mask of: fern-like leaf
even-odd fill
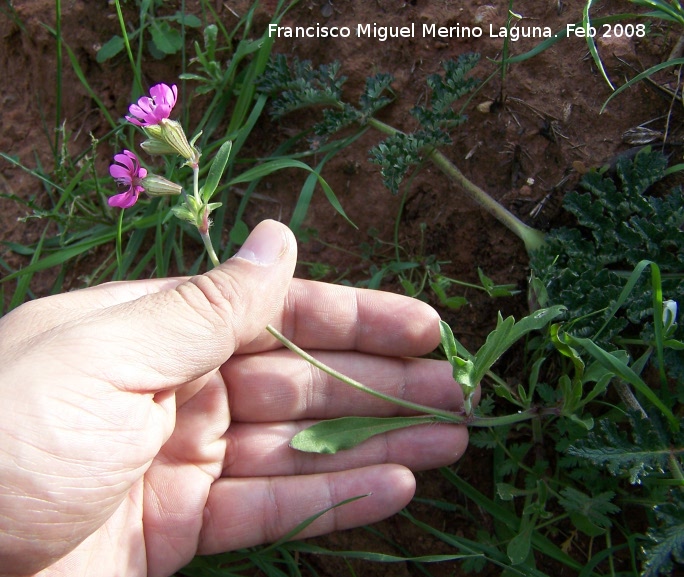
[[[655,507],[654,511],[658,523],[658,527],[650,529],[647,534],[651,542],[643,547],[643,552],[645,558],[642,577],[656,577],[660,575],[672,575],[674,563],[680,564],[680,570],[684,560],[684,499],[680,487],[671,492],[671,501]]]
[[[665,428],[657,414],[653,414],[644,419],[639,412],[629,412],[629,421],[632,427],[632,441],[628,438],[627,434],[620,430],[614,421],[605,419],[600,421],[600,433],[590,433],[586,439],[580,440],[568,447],[567,454],[586,459],[599,466],[605,467],[613,476],[627,476],[632,484],[642,483],[645,477],[652,475],[662,475],[668,469],[668,462],[671,457],[677,458],[684,453],[684,434],[680,432],[671,435]]]

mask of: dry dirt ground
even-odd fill
[[[454,143],[443,151],[474,181],[526,222],[545,230],[556,222],[563,193],[572,188],[585,168],[601,165],[630,147],[622,141],[624,131],[653,120],[650,128],[662,130],[673,103],[645,82],[614,99],[603,114],[598,114],[610,91],[595,67],[582,38],[567,38],[532,59],[510,66],[504,80],[496,74],[466,108],[469,119],[454,136]],[[406,111],[426,99],[425,78],[441,69],[441,62],[472,50],[483,56],[474,74],[483,79],[496,70],[504,39],[487,35],[490,23],[496,30],[505,23],[508,1],[402,0],[302,0],[281,22],[288,26],[350,26],[376,23],[388,26],[416,25],[416,37],[381,40],[370,38],[277,40],[274,50],[321,64],[340,60],[350,100],[355,100],[367,76],[379,71],[392,72],[397,100],[380,114],[382,120],[403,130],[415,128]],[[447,276],[477,283],[477,266],[499,283],[514,283],[524,290],[522,296],[493,301],[477,292],[463,290],[470,303],[457,311],[441,310],[466,346],[476,349],[496,321],[496,310],[519,316],[527,309],[524,291],[528,275],[527,257],[521,242],[488,214],[465,198],[456,186],[432,166],[425,166],[411,181],[399,236],[400,245],[417,258],[436,255]],[[55,26],[54,2],[50,0],[14,0],[11,4],[22,24],[0,13],[0,104],[0,150],[32,166],[52,163],[48,143],[55,116],[55,43],[46,25]],[[369,265],[328,245],[356,252],[374,228],[379,238],[390,242],[400,200],[383,188],[377,167],[368,162],[368,148],[380,139],[370,132],[327,166],[324,174],[359,231],[355,231],[336,214],[322,195],[315,197],[307,221],[323,240],[302,245],[301,260],[328,264],[334,269],[327,278],[364,279]],[[126,60],[122,56],[98,65],[95,58],[97,48],[119,30],[112,3],[62,0],[62,32],[96,94],[116,116],[126,109],[132,78]],[[668,57],[678,36],[656,21],[644,38],[596,39],[607,70],[616,83]],[[65,91],[61,114],[70,132],[69,149],[74,153],[90,145],[90,134],[101,136],[108,127],[65,59]],[[512,3],[519,28],[550,27],[554,32],[580,20],[584,2],[576,0],[521,0]],[[253,202],[245,218],[250,227],[265,217],[288,220],[304,177],[290,174],[272,178],[261,192],[277,202]],[[0,197],[0,240],[31,244],[42,227],[18,219],[26,212],[15,203]],[[451,551],[396,518],[377,528],[416,555]],[[258,127],[252,149],[263,153],[311,120],[310,115],[288,117],[278,124],[265,120]],[[0,189],[24,198],[41,193],[41,184],[33,177],[0,159]],[[390,550],[380,539],[355,530],[319,542],[337,549]],[[459,465],[460,473],[486,491],[489,484],[489,457],[473,448]],[[419,496],[465,504],[435,472],[419,476]],[[424,23],[440,26],[483,26],[485,32],[481,38],[426,38],[419,33]],[[143,72],[145,83],[174,82],[180,71],[177,59],[149,60]],[[455,512],[436,519],[433,510],[413,504],[410,511],[440,527],[472,537],[473,531]],[[229,28],[250,3],[243,1],[215,3],[219,14]],[[410,565],[364,566],[358,575],[417,575]],[[592,11],[597,16],[634,11],[628,1],[595,1]],[[76,262],[66,288],[82,287],[84,274],[97,263],[90,256]],[[340,575],[348,572],[340,561],[310,559],[321,575]],[[524,38],[510,44],[512,55],[523,54],[541,40]],[[257,28],[265,26],[276,0],[265,0],[258,11]],[[460,575],[458,565],[451,562],[430,568],[434,575]],[[38,297],[48,289],[50,278],[38,277],[32,287]],[[22,258],[0,247],[0,256],[16,267]],[[513,380],[519,367],[513,357],[502,370]],[[133,24],[135,12],[130,1],[125,9]],[[480,525],[487,528],[492,520],[480,515]],[[682,118],[678,107],[671,126]],[[391,280],[383,288],[399,291]],[[175,10],[177,2],[166,2],[166,9]],[[493,102],[488,111],[479,110],[485,102]],[[662,81],[677,84],[671,74]]]

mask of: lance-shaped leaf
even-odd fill
[[[345,417],[322,421],[302,431],[293,437],[290,446],[295,449],[306,452],[333,454],[338,451],[352,448],[370,438],[377,435],[399,429],[422,424],[428,424],[438,422],[439,418],[431,416],[425,417]]]
[[[210,168],[208,176],[200,192],[202,200],[206,203],[211,199],[215,192],[222,177],[229,160],[232,148],[232,141],[226,141],[219,149],[214,158]]]
[[[484,376],[505,351],[521,338],[531,331],[541,329],[564,312],[565,307],[558,305],[536,311],[516,323],[513,317],[503,318],[499,312],[497,326],[488,336],[485,343],[475,355],[469,355],[458,343],[454,338],[450,328],[444,322],[440,326],[443,346],[448,360],[452,365],[454,373],[454,379],[464,387],[464,392],[472,391],[480,382]]]
[[[487,372],[500,357],[504,353],[516,342],[531,331],[541,329],[564,312],[565,307],[557,305],[534,312],[516,323],[512,316],[504,320],[499,312],[497,327],[489,334],[485,343],[478,351],[475,357],[473,371],[474,380],[479,383]]]

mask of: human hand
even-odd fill
[[[410,501],[416,484],[409,469],[427,469],[451,463],[461,455],[467,443],[466,428],[452,425],[421,426],[375,438],[350,451],[324,456],[299,453],[287,447],[292,435],[316,420],[346,415],[393,415],[403,411],[337,382],[283,348],[264,329],[269,322],[319,359],[380,391],[431,406],[457,411],[461,402],[460,387],[454,385],[448,362],[405,358],[425,354],[439,344],[438,315],[426,304],[401,296],[292,279],[296,258],[295,240],[288,228],[271,221],[259,224],[236,257],[200,277],[112,283],[33,301],[0,320],[0,575],[88,575],[167,576],[199,554],[210,554],[274,541],[311,516],[343,500],[360,495],[371,495],[328,512],[307,528],[300,538],[369,523],[394,514]]]

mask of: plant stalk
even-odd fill
[[[445,156],[439,151],[433,148],[427,153],[427,157],[443,172],[451,179],[472,199],[519,237],[523,242],[528,253],[538,249],[544,244],[545,238],[543,233],[527,225],[496,201],[487,193],[471,181]],[[384,134],[393,135],[400,132],[391,126],[374,118],[369,118],[368,124]]]
[[[478,417],[474,415],[465,415],[451,411],[447,411],[408,401],[379,392],[341,373],[317,359],[296,345],[270,324],[265,329],[286,347],[317,368],[350,386],[377,398],[393,403],[407,409],[434,416],[440,421],[456,424],[464,424],[475,427],[487,427],[504,426],[556,413],[551,409],[538,410],[534,408],[507,415],[495,417]]]
[[[217,267],[220,263],[220,262],[214,249],[208,231],[199,230],[203,242],[208,255],[214,267]]]

